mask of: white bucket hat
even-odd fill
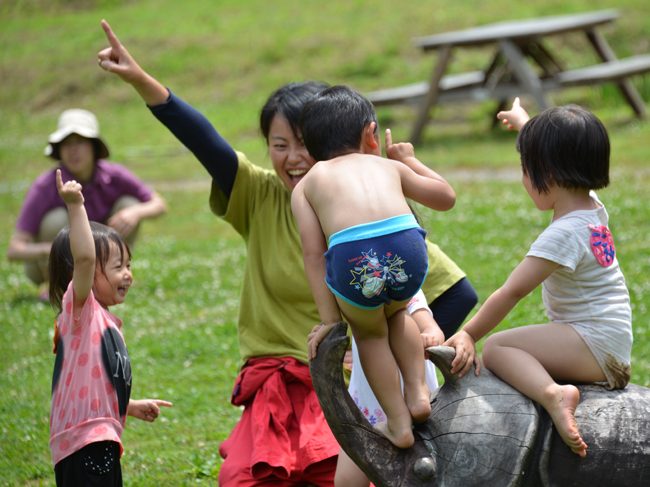
[[[106,145],[102,139],[99,130],[99,124],[94,114],[88,111],[80,109],[67,109],[59,117],[57,130],[49,136],[48,140],[49,144],[44,150],[44,154],[56,160],[60,160],[59,150],[59,143],[72,134],[77,134],[86,138],[95,140],[97,150],[96,159],[106,159],[109,155],[109,151]]]

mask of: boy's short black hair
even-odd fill
[[[299,132],[300,116],[304,104],[316,94],[330,86],[326,83],[317,81],[306,81],[304,82],[296,82],[285,85],[274,92],[268,99],[261,111],[260,116],[260,129],[268,144],[271,123],[276,114],[280,114],[285,117],[297,139],[301,139]]]
[[[356,150],[361,147],[363,130],[371,122],[377,123],[377,117],[372,103],[359,93],[350,87],[339,85],[323,90],[305,104],[301,113],[300,126],[306,148],[316,161],[329,160],[350,149]]]
[[[68,225],[61,230],[53,241],[50,253],[48,266],[49,274],[49,286],[50,304],[61,313],[63,297],[73,276],[74,264],[70,243],[70,226]],[[93,221],[89,222],[95,246],[96,257],[99,264],[101,273],[105,275],[105,266],[110,256],[110,244],[115,244],[119,249],[122,262],[125,257],[125,252],[131,258],[130,248],[120,233],[114,229],[105,225]]]
[[[541,193],[546,193],[553,184],[570,189],[585,189],[594,190],[606,187],[609,183],[610,144],[608,134],[602,122],[588,110],[574,105],[550,108],[527,121],[519,134],[516,145],[520,154],[523,172],[530,177],[532,187]]]

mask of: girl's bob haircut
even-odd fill
[[[560,187],[570,189],[585,189],[594,190],[606,187],[609,183],[610,141],[605,127],[597,117],[587,110],[575,105],[550,108],[527,121],[518,136],[516,146],[520,154],[523,173],[529,176],[532,186],[540,193],[547,193],[550,187],[556,184]]]
[[[59,233],[52,244],[49,260],[49,284],[50,304],[61,313],[63,296],[73,276],[74,262],[70,245],[70,227],[66,226]],[[131,252],[128,245],[122,236],[115,229],[96,222],[89,222],[94,241],[96,257],[102,274],[105,274],[105,266],[110,256],[110,247],[111,243],[118,247],[122,262],[125,257],[125,251],[131,259]]]

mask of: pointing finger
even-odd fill
[[[392,145],[392,137],[390,129],[386,129],[385,141],[386,147],[388,147]]]
[[[121,49],[121,44],[120,42],[112,30],[109,24],[103,19],[101,22],[102,27],[105,32],[107,38],[113,50],[118,51]]]
[[[56,182],[57,190],[59,191],[62,189],[63,185],[61,173],[60,169],[57,169],[56,174]]]

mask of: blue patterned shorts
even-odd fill
[[[358,308],[373,309],[388,304],[393,300],[406,301],[416,294],[424,282],[428,268],[428,260],[425,239],[426,232],[418,225],[413,215],[409,214],[348,228],[331,236],[329,250],[325,253],[326,265],[326,283],[336,296]]]

